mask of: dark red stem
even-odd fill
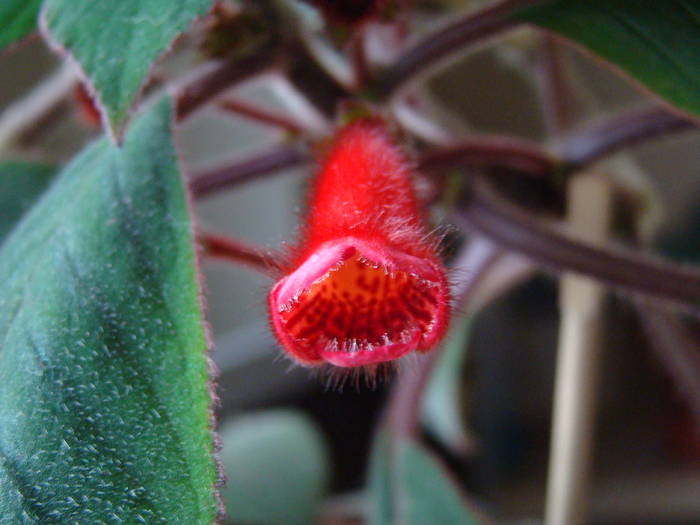
[[[672,112],[665,108],[656,106],[645,106],[630,110],[602,121],[574,131],[569,135],[564,137],[557,149],[566,162],[568,171],[575,171],[611,153],[636,143],[674,131],[681,131],[695,128],[695,123],[688,119]]]
[[[365,47],[365,28],[359,27],[352,36],[349,45],[349,53],[355,77],[354,84],[355,91],[361,89],[365,84],[369,76],[369,70]]]
[[[272,67],[277,58],[276,51],[270,46],[265,46],[243,57],[234,57],[227,59],[223,59],[203,65],[200,73],[183,85],[179,87],[175,93],[176,119],[181,121],[190,114],[229,87],[237,83],[259,74]]]
[[[394,439],[415,437],[418,431],[422,397],[428,383],[431,372],[440,354],[440,349],[436,349],[426,355],[421,355],[418,364],[401,371],[392,389],[388,405],[385,423]]]
[[[556,159],[546,153],[536,144],[527,141],[506,137],[492,136],[465,139],[429,152],[421,156],[418,161],[419,169],[427,172],[443,170],[456,167],[502,167],[525,172],[540,176],[550,175],[555,169],[557,165]]]
[[[536,78],[539,82],[542,105],[546,125],[550,135],[555,135],[570,127],[572,120],[572,110],[573,97],[567,82],[565,63],[560,44],[551,34],[544,34],[542,40]]]
[[[382,102],[390,99],[405,85],[426,70],[433,67],[443,59],[460,50],[467,45],[497,34],[515,26],[519,22],[508,16],[518,9],[537,2],[534,0],[507,0],[475,13],[469,13],[446,27],[442,27],[427,35],[402,54],[390,68],[379,77],[375,94]]]
[[[205,257],[217,258],[229,261],[238,264],[244,264],[258,271],[268,275],[275,276],[279,273],[279,258],[266,253],[263,249],[253,246],[239,240],[220,235],[208,233],[201,233],[198,238],[204,250]]]
[[[280,128],[292,134],[296,135],[303,132],[303,127],[296,122],[282,115],[258,107],[253,104],[230,98],[218,103],[219,107],[228,112],[245,117],[260,123],[266,124]]]
[[[538,176],[549,176],[557,172],[567,174],[578,171],[605,156],[631,145],[669,133],[695,129],[695,123],[660,107],[647,106],[627,111],[600,123],[596,123],[573,131],[560,140],[556,147],[559,154],[553,155],[546,152],[536,143],[508,137],[492,136],[468,138],[423,154],[419,159],[419,168],[426,171],[440,171],[456,167],[501,167],[516,170]]]
[[[309,160],[308,154],[296,145],[282,145],[265,152],[220,168],[198,174],[192,177],[190,184],[191,189],[195,198],[201,198],[214,193],[222,189],[231,187],[274,173],[275,171],[304,164]]]
[[[523,254],[546,267],[559,271],[572,271],[597,279],[613,287],[645,296],[678,304],[697,315],[700,311],[700,270],[677,265],[666,261],[652,260],[643,254],[604,247],[595,247],[572,239],[503,201],[482,181],[478,181],[467,198],[460,214],[466,228],[487,237],[504,248]]]

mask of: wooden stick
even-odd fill
[[[557,367],[556,371],[551,444],[545,520],[545,525],[579,525],[585,521],[586,507],[590,474],[590,460],[593,440],[602,324],[601,314],[604,292],[602,285],[587,278],[572,274],[565,274],[561,279],[560,298],[561,318]],[[604,181],[591,175],[571,180],[569,191],[569,223],[576,234],[587,237],[587,241],[601,243],[605,241],[611,219],[611,187]]]

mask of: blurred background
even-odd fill
[[[287,501],[264,501],[271,523],[307,523],[321,499],[320,513],[313,518],[325,523],[360,523],[366,501],[363,496],[373,435],[385,405],[392,380],[374,387],[328,389],[325,379],[282,359],[268,329],[265,299],[270,280],[245,267],[207,259],[203,263],[209,321],[216,347],[214,358],[220,369],[219,388],[224,463],[234,461],[229,489],[248,501],[258,500],[272,477],[286,490]],[[559,317],[557,277],[539,271],[474,315],[467,330],[456,329],[465,321],[460,314],[448,345],[457,346],[457,373],[435,378],[435,389],[448,389],[459,396],[454,405],[442,406],[438,392],[426,418],[425,437],[475,499],[501,523],[539,523],[543,512]],[[606,296],[600,397],[597,415],[591,512],[591,524],[700,524],[700,436],[692,412],[643,333],[634,309],[625,297],[612,292]],[[461,58],[426,82],[419,95],[430,104],[431,117],[459,137],[475,131],[547,141],[535,73],[542,36],[524,29]],[[641,217],[657,251],[688,261],[697,261],[700,255],[700,132],[690,131],[655,140],[618,155],[598,168],[615,180],[645,190]],[[303,207],[306,182],[315,167],[305,166],[255,181],[196,202],[198,227],[254,242],[273,251],[293,241]],[[264,151],[281,140],[279,131],[208,107],[186,122],[176,133],[182,161],[187,173],[196,173]],[[628,83],[573,47],[562,45],[566,69],[576,102],[571,108],[576,125],[593,121],[641,103],[645,98]],[[70,96],[28,137],[22,156],[62,164],[97,134],[80,116]],[[7,108],[59,65],[38,38],[1,57],[0,109]],[[261,79],[235,89],[236,97],[288,111],[278,89]],[[198,61],[192,40],[184,39],[156,73],[166,79],[177,75]],[[550,189],[514,180],[507,189],[509,194],[528,195],[552,209],[561,208]],[[456,452],[444,437],[461,426],[463,420],[469,445]],[[308,476],[310,491],[294,495],[296,476]],[[256,457],[257,445],[269,438],[265,452]],[[439,207],[434,214],[435,221],[446,220]],[[258,476],[260,485],[246,484]],[[256,522],[243,516],[240,523]]]

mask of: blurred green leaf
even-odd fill
[[[381,431],[375,435],[370,461],[367,488],[369,492],[369,501],[368,524],[373,525],[392,525],[394,512],[393,505],[393,490],[391,476],[391,466],[389,447],[389,438],[386,432]]]
[[[221,432],[223,443],[222,459],[228,480],[223,494],[228,516],[236,523],[243,523],[271,525],[306,525],[313,522],[319,505],[327,487],[327,453],[322,437],[312,421],[300,413],[287,410],[277,410],[252,414],[239,418],[226,425]]]
[[[50,37],[62,48],[66,49],[78,62],[96,92],[99,105],[105,111],[112,133],[118,134],[129,115],[129,111],[155,62],[168,48],[176,37],[188,28],[195,18],[204,14],[211,5],[213,0],[181,0],[176,2],[157,0],[121,0],[112,2],[88,0],[45,0],[42,14]]]
[[[55,168],[47,165],[27,162],[13,161],[0,162],[0,209],[2,213],[0,217],[0,246],[5,237],[24,213],[35,201],[47,187],[55,172]]]
[[[206,350],[187,202],[170,133],[171,101],[164,99],[138,118],[119,149],[105,139],[95,142],[76,158],[11,233],[0,250],[0,436],[0,513],[5,523],[163,523],[210,524],[217,513],[214,492],[216,470],[212,459]]]
[[[36,28],[39,10],[41,4],[41,0],[3,0],[0,4],[0,49],[22,38],[31,32]]]
[[[700,2],[693,0],[554,0],[517,12],[517,18],[556,32],[581,44],[618,67],[646,87],[679,108],[691,114],[700,115],[700,18]]]
[[[471,324],[470,319],[458,316],[453,322],[443,350],[432,372],[428,386],[423,399],[422,414],[423,422],[433,435],[447,447],[459,453],[466,452],[472,439],[468,434],[464,423],[465,411],[463,404],[464,399],[463,384],[463,372],[467,354],[467,347]]]
[[[464,497],[461,492],[442,465],[424,447],[409,439],[398,438],[393,443],[387,434],[382,432],[377,437],[370,467],[369,489],[370,493],[370,508],[368,520],[371,525],[392,525],[399,522],[408,525],[441,524],[480,525],[488,522]]]
[[[398,479],[402,496],[401,500],[403,504],[402,512],[404,516],[406,525],[422,525],[427,523],[445,524],[477,525],[484,522],[477,519],[476,511],[468,507],[460,492],[441,464],[416,442],[406,440],[399,444],[398,454],[399,472]]]

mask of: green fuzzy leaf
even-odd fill
[[[55,172],[55,168],[48,165],[25,162],[4,161],[0,163],[0,209],[2,213],[0,217],[0,246],[4,239],[24,213],[35,201],[47,187]]]
[[[432,372],[428,386],[423,398],[422,415],[422,421],[434,435],[447,447],[460,453],[467,450],[472,439],[468,434],[464,421],[465,411],[464,407],[463,376],[464,364],[467,355],[466,348],[469,338],[471,323],[469,318],[461,317],[454,320],[446,341],[445,346]]]
[[[488,522],[483,515],[464,498],[459,489],[440,463],[419,444],[409,439],[399,438],[392,442],[387,434],[381,432],[377,437],[371,460],[369,481],[370,501],[368,521],[371,525],[391,525],[395,523],[404,523],[408,525],[422,525],[428,523],[472,525],[480,525]]]
[[[600,56],[611,62],[646,87],[682,110],[695,115],[700,115],[700,22],[700,3],[694,0],[554,0],[518,12],[516,18],[549,29],[581,44]]]
[[[22,38],[32,32],[37,27],[37,21],[41,0],[3,0],[0,4],[0,49]]]
[[[251,523],[270,525],[305,525],[313,522],[323,495],[327,488],[328,459],[325,444],[319,432],[311,421],[300,413],[284,410],[278,410],[244,416],[230,423],[222,429],[223,450],[222,454],[227,480],[223,495],[229,518],[236,523]]]
[[[45,0],[42,15],[44,25],[50,38],[72,55],[85,73],[89,82],[94,88],[100,108],[106,115],[111,132],[118,136],[139,93],[155,61],[165,52],[176,37],[188,28],[195,18],[205,13],[213,0],[184,0],[174,1],[152,0],[121,0],[117,1],[91,0]]]
[[[167,97],[138,117],[120,149],[105,139],[95,142],[66,167],[48,191],[17,226],[0,249],[0,409],[0,514],[6,523],[153,523],[211,524],[217,512],[214,490],[216,475],[209,418],[210,401],[204,335],[187,203],[170,132],[171,102]]]

